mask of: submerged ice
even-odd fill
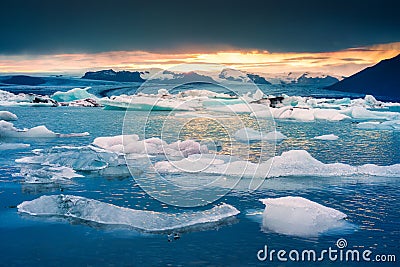
[[[266,206],[264,211],[262,223],[263,228],[280,234],[299,236],[317,236],[331,230],[347,226],[344,220],[347,216],[347,215],[337,210],[322,205],[302,197],[297,197],[289,196],[287,197],[260,199],[260,201]]]
[[[218,224],[240,213],[238,210],[232,206],[227,204],[222,204],[207,210],[201,211],[187,211],[180,213],[172,213],[138,210],[122,207],[83,197],[70,195],[51,195],[40,197],[31,201],[26,201],[18,205],[18,212],[25,213],[35,216],[58,216],[73,219],[92,222],[105,225],[114,226],[126,226],[141,231],[153,233],[168,233],[172,231],[189,231],[214,224]]]
[[[74,178],[64,170],[61,173],[58,168],[68,168],[75,172],[83,173],[96,173],[102,176],[125,177],[129,177],[133,174],[141,174],[150,164],[149,157],[159,156],[165,159],[165,156],[171,156],[175,158],[183,158],[195,154],[208,153],[208,147],[192,140],[174,142],[169,144],[157,138],[151,138],[142,140],[136,135],[118,135],[120,136],[102,137],[97,137],[91,145],[75,147],[69,146],[58,146],[45,150],[35,150],[33,156],[27,156],[16,160],[16,162],[22,164],[20,175],[24,177],[26,183],[50,183],[61,180],[63,178],[67,179]]]

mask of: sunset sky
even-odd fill
[[[0,46],[0,73],[71,73],[79,75],[86,71],[108,68],[130,70],[154,68],[167,68],[184,63],[215,63],[256,73],[277,73],[295,71],[314,71],[348,76],[383,59],[393,57],[400,53],[400,22],[397,12],[399,6],[398,1],[383,0],[378,2],[352,1],[339,0],[328,3],[321,1],[235,1],[194,1],[189,3],[184,1],[74,1],[18,1],[3,2],[0,20],[1,39]]]

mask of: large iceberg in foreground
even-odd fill
[[[42,196],[31,201],[26,201],[18,205],[18,211],[35,216],[58,216],[106,225],[117,226],[127,226],[141,231],[155,233],[167,233],[179,231],[185,231],[212,224],[218,224],[240,213],[237,209],[230,205],[226,204],[219,205],[207,210],[194,212],[170,213],[138,210],[121,207],[91,199],[83,197],[70,195],[51,195],[49,196]]]
[[[90,134],[86,132],[84,133],[78,133],[64,134],[56,133],[48,129],[43,125],[34,127],[30,129],[18,129],[14,127],[13,123],[7,122],[3,120],[0,120],[0,138],[37,138],[42,138],[65,137],[75,137],[86,136]]]
[[[263,215],[262,225],[265,229],[282,234],[300,236],[316,236],[331,230],[340,228],[346,225],[346,223],[343,219],[347,217],[346,214],[332,208],[327,207],[317,203],[301,197],[296,197],[288,196],[288,197],[260,199],[260,201],[266,205]]]

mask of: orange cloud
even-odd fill
[[[107,68],[131,70],[154,68],[169,68],[181,63],[211,63],[220,64],[246,71],[261,73],[276,73],[294,71],[314,71],[339,74],[347,76],[381,60],[393,57],[400,53],[400,42],[396,43],[382,44],[366,47],[351,48],[339,51],[315,53],[270,53],[266,51],[221,51],[213,53],[195,53],[169,54],[153,53],[142,51],[118,51],[89,54],[67,54],[45,55],[0,55],[0,73],[75,73],[80,74],[89,70],[95,70]]]

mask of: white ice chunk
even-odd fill
[[[323,135],[314,137],[314,139],[323,140],[335,140],[339,139],[339,137],[333,134],[326,134],[328,135]]]
[[[235,132],[234,136],[236,140],[244,142],[255,141],[265,140],[270,141],[281,141],[287,138],[287,137],[278,131],[273,131],[265,134],[251,128],[243,128]]]
[[[392,120],[394,121],[375,122],[377,121],[367,122],[361,122],[357,124],[357,128],[367,130],[400,130],[400,120]]]
[[[104,137],[99,137],[94,140],[93,144],[106,150],[121,154],[137,154],[144,155],[142,154],[152,155],[169,155],[179,157],[186,157],[189,155],[195,154],[208,153],[208,149],[206,145],[202,145],[194,140],[177,141],[169,144],[162,140],[158,138],[150,138],[143,140],[139,140],[139,137],[136,135],[122,135],[118,136]]]
[[[0,111],[0,120],[10,121],[14,121],[18,119],[18,117],[14,114],[10,112],[6,111]]]
[[[207,166],[197,173],[202,174],[206,174],[232,176],[236,177],[251,178],[255,177],[260,178],[295,176],[315,176],[320,177],[341,176],[368,175],[390,177],[400,177],[400,164],[385,166],[379,166],[370,164],[359,166],[353,166],[341,163],[324,163],[314,158],[306,150],[290,150],[292,151],[283,152],[281,156],[276,156],[266,161],[259,163],[253,163],[248,161],[233,159],[230,161],[222,164],[209,161]],[[193,161],[190,157],[179,161],[165,161],[157,162],[154,166],[156,170],[163,174],[168,173],[196,172],[197,169],[193,167]],[[215,155],[215,159],[219,159],[219,155]]]
[[[139,110],[148,111],[152,110],[163,111],[173,111],[171,110],[180,111],[180,110],[187,111],[192,111],[201,106],[199,99],[191,97],[180,97],[180,95],[157,95],[139,94],[137,95],[128,96],[126,95],[114,96],[110,98],[102,98],[100,101],[101,104],[105,106],[105,109],[120,109]]]
[[[25,183],[34,184],[42,184],[53,183],[59,181],[68,180],[73,178],[82,177],[82,175],[78,174],[71,168],[63,166],[42,166],[38,167],[34,166],[23,166],[18,174],[18,175],[24,177]]]
[[[1,137],[14,138],[42,138],[65,137],[77,137],[90,135],[86,132],[82,133],[62,134],[56,133],[48,129],[44,126],[37,126],[30,129],[17,129],[12,123],[1,120],[0,123],[0,139]]]
[[[347,217],[346,214],[332,208],[327,207],[317,203],[301,197],[295,197],[290,196],[286,197],[261,199],[261,202],[266,205],[266,207],[263,213],[263,228],[270,230],[274,232],[288,235],[301,236],[317,236],[329,230],[342,227],[345,223],[343,219]]]
[[[356,120],[400,120],[400,113],[396,112],[380,111],[372,111],[360,106],[356,106],[349,108],[341,111],[342,113],[351,117]]]
[[[11,150],[22,149],[30,147],[30,144],[16,143],[1,143],[0,146],[0,151],[3,150]]]
[[[79,147],[68,147],[65,146],[61,147],[55,147],[47,151],[41,151],[37,153],[37,155],[30,157],[24,157],[16,160],[17,163],[34,164],[39,164],[49,166],[62,166],[69,167],[77,171],[98,171],[111,166],[117,166],[121,164],[122,160],[119,159],[117,154],[103,150],[101,150],[91,146]]]
[[[89,87],[85,87],[87,88],[74,88],[65,92],[58,91],[54,93],[51,97],[52,99],[57,101],[60,102],[71,102],[76,100],[87,99],[87,98],[96,99],[97,97],[92,94],[88,93],[87,90],[91,88]]]
[[[266,110],[256,111],[251,114],[252,117],[265,118],[272,117],[276,119],[288,119],[300,121],[328,120],[329,121],[338,121],[350,118],[348,115],[342,114],[339,110],[335,109],[321,109],[317,108],[313,109],[307,108],[295,108],[291,106],[286,106],[278,108],[270,108],[270,110]]]
[[[336,121],[340,121],[345,119],[349,119],[350,117],[346,115],[340,113],[340,111],[335,109],[314,109],[314,116],[316,120],[321,120]]]
[[[217,106],[209,106],[206,108],[212,111],[228,113],[252,113],[258,111],[268,110],[268,107],[264,105],[260,104],[255,104],[242,103],[238,104],[227,105]]]
[[[161,233],[175,231],[182,231],[194,229],[207,225],[220,223],[240,213],[239,211],[231,205],[225,204],[219,205],[207,210],[201,211],[190,211],[179,213],[172,213],[138,210],[121,207],[114,205],[83,197],[70,195],[51,195],[49,196],[42,196],[31,201],[26,201],[18,205],[18,211],[35,216],[58,216],[92,222],[105,225],[118,226],[127,226],[142,231],[156,233]]]

